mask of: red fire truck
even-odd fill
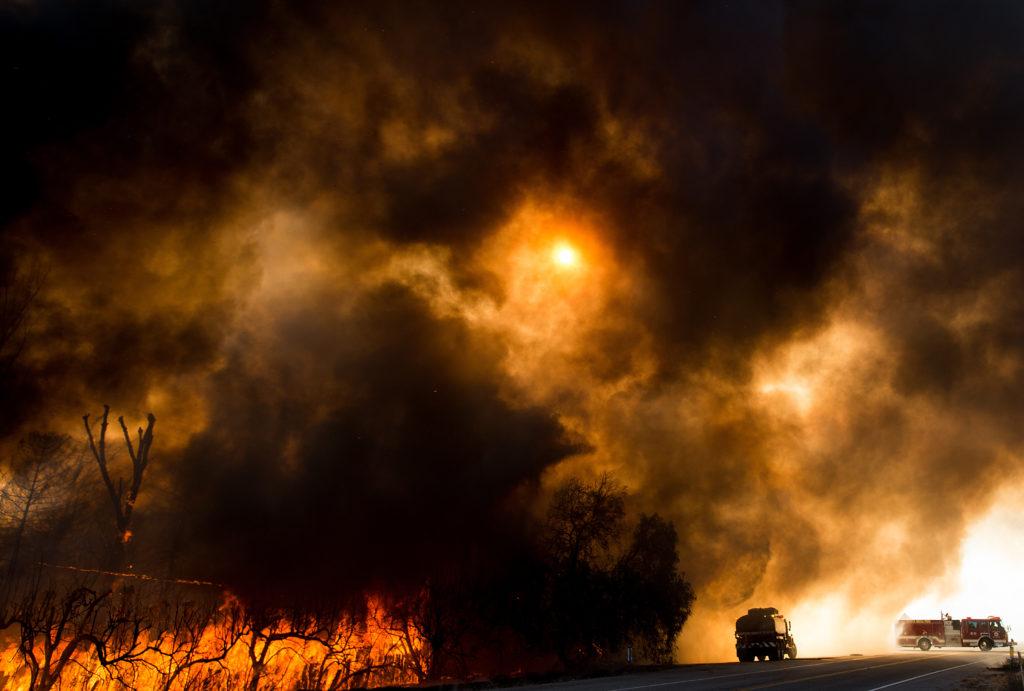
[[[932,647],[976,647],[983,651],[987,651],[995,647],[1013,644],[999,616],[980,619],[967,618],[960,620],[952,619],[951,615],[943,615],[942,619],[934,620],[902,619],[897,622],[896,629],[897,645],[905,647],[917,647],[926,652]]]

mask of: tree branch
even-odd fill
[[[89,423],[89,414],[84,415],[83,419],[91,450],[100,470],[102,478],[107,489],[114,508],[116,522],[119,533],[122,532],[123,515],[121,503],[121,493],[115,487],[108,470],[105,448],[105,437],[108,424],[109,406],[104,404],[104,409],[98,443],[94,439],[92,429]]]

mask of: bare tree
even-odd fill
[[[322,655],[310,656],[299,680],[301,688],[335,691],[348,688],[355,684],[368,687],[394,682],[399,678],[398,663],[402,643],[390,631],[380,627],[382,613],[377,605],[370,609],[364,600],[360,606],[353,601],[346,606],[337,604],[318,608],[318,616],[327,634]]]
[[[78,648],[86,642],[78,632],[88,628],[103,597],[86,588],[77,589],[61,597],[54,588],[43,591],[33,588],[4,614],[0,626],[7,628],[15,624],[20,628],[20,638],[18,652],[30,673],[29,690],[34,691],[46,691],[56,684]]]
[[[7,572],[7,583],[12,583],[19,566],[25,540],[32,527],[36,527],[47,518],[51,518],[67,505],[82,468],[82,456],[75,448],[70,436],[51,433],[33,433],[20,441],[15,456],[10,464],[9,474],[3,478],[0,488],[0,516],[13,532]]]
[[[399,641],[406,668],[414,675],[420,684],[435,678],[441,657],[441,651],[433,647],[429,641],[422,638],[421,630],[429,627],[436,622],[431,621],[430,604],[427,599],[430,594],[424,593],[414,601],[406,604],[402,611],[392,613],[389,618],[389,628]]]
[[[300,688],[339,691],[357,683],[373,686],[382,677],[389,681],[396,680],[398,640],[388,632],[370,629],[371,618],[363,608],[331,603],[309,606],[278,607],[258,604],[247,606],[229,597],[228,602],[199,604],[180,600],[168,612],[171,616],[160,620],[161,640],[146,663],[162,677],[160,689],[204,687],[214,684],[252,690],[296,683]]]
[[[160,678],[160,691],[169,691],[177,686],[185,690],[201,678],[207,668],[222,663],[239,639],[242,631],[238,628],[223,625],[219,601],[185,599],[179,595],[171,599],[173,604],[168,603],[157,619],[160,634],[151,647],[152,654],[142,659],[142,663],[157,673]]]
[[[449,674],[468,674],[468,663],[476,651],[474,645],[483,639],[485,635],[480,617],[481,602],[470,581],[464,574],[449,574],[433,579],[428,579],[418,591],[392,604],[390,626],[400,642],[406,661],[406,668],[414,674],[419,682],[436,681]]]
[[[576,572],[581,565],[588,564],[599,552],[607,551],[613,542],[621,533],[625,514],[624,502],[626,493],[624,488],[606,472],[595,483],[586,483],[576,478],[572,478],[556,491],[547,516],[546,531],[550,551],[554,558],[561,563],[569,574]]]
[[[238,686],[249,691],[258,691],[274,668],[280,669],[285,666],[275,660],[281,655],[300,655],[310,644],[324,652],[328,649],[331,635],[330,629],[313,610],[301,607],[287,608],[255,604],[247,607],[238,602],[224,608],[229,620],[227,625],[242,646],[250,663],[245,678]]]
[[[144,594],[137,591],[134,586],[113,589],[104,600],[90,629],[82,632],[83,640],[90,644],[97,661],[110,677],[120,682],[123,687],[132,688],[131,682],[135,677],[142,660],[147,659],[159,637],[154,626],[153,610]]]
[[[149,455],[153,440],[153,428],[156,420],[152,412],[147,415],[148,424],[144,432],[141,426],[138,430],[137,445],[133,445],[132,439],[124,420],[123,416],[118,418],[132,465],[132,473],[130,481],[126,488],[124,478],[118,478],[116,487],[109,470],[106,443],[106,435],[108,424],[109,406],[105,405],[101,420],[98,438],[94,437],[88,414],[84,415],[83,419],[93,457],[96,461],[111,501],[115,514],[117,534],[122,553],[131,537],[132,514],[141,486],[145,470],[149,462]]]
[[[7,599],[0,613],[0,630],[17,625],[21,634],[17,651],[29,672],[29,691],[47,691],[57,685],[72,664],[81,664],[80,656],[93,656],[98,665],[119,679],[148,649],[148,620],[146,614],[129,591],[116,594],[111,590],[98,590],[84,586],[61,587],[53,585],[43,588],[38,582],[25,589],[21,597]]]

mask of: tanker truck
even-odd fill
[[[776,607],[752,608],[744,615],[737,619],[735,632],[737,656],[740,662],[749,662],[756,659],[771,660],[782,660],[784,655],[794,660],[797,655],[797,648],[791,633],[791,623],[778,613]]]

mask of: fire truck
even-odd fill
[[[795,659],[797,655],[797,648],[791,633],[791,624],[773,607],[767,608],[750,608],[747,614],[737,618],[735,632],[737,656],[740,662],[749,662],[755,659],[780,660],[786,655],[791,659]]]
[[[897,622],[896,629],[897,645],[905,647],[916,647],[926,651],[933,647],[976,647],[980,650],[987,651],[995,647],[1010,645],[1014,643],[1009,637],[1000,617],[991,617],[980,619],[969,618],[958,620],[947,614],[936,620],[901,619]]]

